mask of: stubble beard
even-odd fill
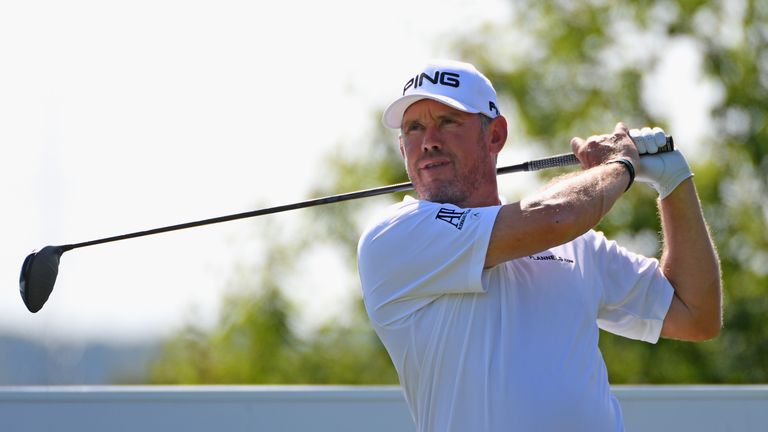
[[[488,166],[495,166],[495,162],[487,150],[484,141],[484,136],[481,132],[476,146],[483,156],[476,159],[472,165],[466,166],[463,172],[457,172],[458,168],[453,157],[451,166],[454,171],[453,179],[448,181],[432,182],[428,184],[424,184],[409,173],[409,176],[420,199],[438,203],[448,203],[463,207],[471,197],[474,192],[483,186]]]

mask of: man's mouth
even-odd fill
[[[449,165],[450,161],[446,159],[444,160],[440,159],[442,160],[435,160],[425,161],[419,164],[419,169],[422,170],[428,170],[438,168]]]

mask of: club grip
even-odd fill
[[[574,165],[578,165],[580,162],[573,153],[567,153],[529,161],[524,164],[524,171],[535,171],[552,168],[569,166]],[[666,135],[666,144],[658,149],[657,153],[662,153],[674,151],[674,141],[672,135]],[[642,154],[641,157],[653,155],[651,154]]]

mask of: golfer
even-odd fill
[[[598,347],[599,329],[654,344],[660,337],[697,341],[717,337],[721,326],[721,288],[719,263],[704,220],[688,164],[679,151],[639,157],[639,153],[655,153],[665,142],[661,129],[630,130],[620,122],[610,134],[571,139],[572,150],[581,163],[583,170],[557,179],[518,202],[501,204],[495,175],[497,157],[507,139],[507,121],[500,113],[493,84],[470,64],[438,60],[404,80],[402,94],[384,111],[384,125],[400,131],[399,148],[419,199],[408,198],[384,211],[362,236],[359,243],[359,268],[366,310],[397,371],[410,411],[419,431],[622,431],[623,423],[619,404],[610,391],[605,364]],[[592,229],[635,181],[657,189],[664,247],[660,260],[637,255]]]

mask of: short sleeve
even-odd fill
[[[363,234],[358,245],[358,267],[362,285],[364,300],[370,316],[377,324],[385,325],[406,317],[428,304],[440,295],[483,292],[482,274],[490,236],[500,206],[465,209],[450,205],[410,199],[391,208],[387,215]]]
[[[598,316],[598,324],[600,328],[615,334],[656,344],[660,335],[664,319],[671,303],[675,291],[661,270],[658,260],[633,253],[620,246],[614,241],[607,240],[601,233],[593,233],[596,250],[595,271],[601,274],[602,295]]]

